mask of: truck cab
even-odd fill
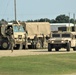
[[[11,35],[13,36],[14,42],[15,46],[14,44],[15,48],[19,49],[23,49],[22,48],[25,42],[25,34],[26,34],[24,29],[23,26],[24,25],[14,24],[8,24],[8,26],[6,28],[7,31],[11,26],[12,28],[12,34]]]
[[[11,49],[11,44],[9,43],[13,41],[10,40],[10,36],[12,36],[13,40],[14,48],[18,49],[22,49],[23,45],[25,45],[25,35],[26,35],[23,25],[19,24],[21,25],[17,24],[15,24],[9,23],[11,24],[1,25],[0,28],[0,44],[1,42],[0,47],[2,49]],[[12,31],[9,30],[11,27]]]

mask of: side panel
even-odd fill
[[[29,36],[39,34],[37,35],[42,35],[42,34],[46,35],[50,34],[51,30],[50,29],[50,24],[47,22],[27,22],[26,24],[26,28],[28,35]]]

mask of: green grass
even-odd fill
[[[57,54],[43,55],[37,55],[29,56],[15,57],[4,57],[0,58],[0,75],[56,75],[57,73],[57,75],[61,74],[59,75],[66,74],[76,73],[76,53],[71,53],[73,54]]]

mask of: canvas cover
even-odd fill
[[[46,22],[26,22],[25,25],[26,23],[26,28],[25,29],[27,30],[28,36],[35,35],[35,34],[39,35],[43,34],[46,35],[50,34],[51,30],[50,29],[50,23]]]

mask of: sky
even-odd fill
[[[17,11],[16,9],[17,13],[17,20],[25,21],[29,20],[33,20],[43,18],[55,19],[58,15],[64,14],[68,16],[69,16],[69,12],[72,19],[73,17],[73,13],[75,13],[76,15],[76,0],[16,0],[16,7]],[[14,0],[0,0],[0,11],[1,9],[0,14],[0,20],[3,19],[8,20],[6,21],[14,20]]]

